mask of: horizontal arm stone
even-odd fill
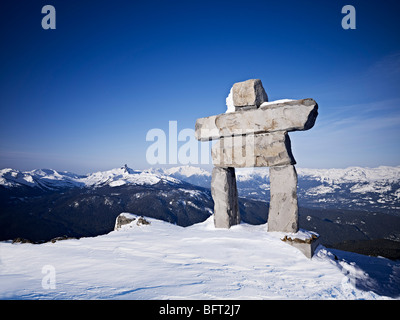
[[[195,129],[195,135],[196,139],[203,141],[218,139],[222,137],[236,136],[241,135],[266,133],[280,131],[292,131],[307,130],[313,127],[318,113],[318,105],[312,98],[305,99],[272,104],[254,109],[233,112],[197,119]]]

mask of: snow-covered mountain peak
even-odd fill
[[[343,169],[317,169],[297,168],[298,178],[298,196],[303,206],[310,207],[342,209],[360,209],[398,214],[399,210],[400,178],[400,167],[381,166],[376,168],[351,167]],[[105,186],[116,187],[127,185],[154,185],[160,183],[165,184],[178,185],[184,182],[209,189],[211,184],[211,172],[203,168],[191,166],[185,166],[163,169],[134,170],[125,165],[124,166],[105,171],[100,171],[84,175],[79,175],[68,172],[61,172],[50,169],[41,169],[23,172],[8,168],[0,170],[0,186],[8,188],[23,187],[34,187],[46,190],[57,190],[65,188],[96,188]],[[236,170],[236,176],[239,193],[241,197],[266,201],[270,198],[269,173],[269,168],[241,168]]]
[[[242,168],[235,170],[236,177],[238,181],[244,181],[251,180],[255,178],[268,179],[269,177],[269,168],[261,167],[263,168]]]
[[[21,185],[31,186],[35,186],[36,184],[29,172],[21,172],[17,170],[9,168],[4,169],[0,170],[0,185],[2,185],[6,187],[13,187]]]
[[[45,189],[57,189],[67,187],[96,187],[108,185],[114,187],[129,184],[143,185],[146,184],[155,184],[161,181],[168,183],[182,183],[177,179],[161,173],[147,171],[133,170],[125,165],[119,168],[115,168],[110,170],[96,172],[85,175],[79,175],[68,172],[61,172],[51,169],[38,169],[24,172],[9,168],[0,170],[0,185],[7,187],[15,187],[22,186],[37,187]]]
[[[182,166],[165,169],[134,170],[125,165],[124,166],[104,171],[100,171],[84,175],[80,175],[66,171],[62,172],[51,169],[38,169],[30,171],[21,171],[9,168],[0,169],[0,185],[7,187],[14,187],[23,185],[33,187],[57,188],[69,186],[83,187],[88,186],[98,186],[105,185],[116,186],[129,183],[140,184],[155,184],[162,180],[171,183],[177,183],[181,180],[200,185],[208,186],[211,178],[211,172],[203,168],[191,166]],[[341,183],[393,182],[400,182],[400,166],[393,167],[385,166],[374,168],[351,167],[343,169],[319,169],[297,168],[299,178],[314,180],[331,185]],[[237,181],[240,182],[256,180],[263,180],[267,181],[269,177],[269,168],[241,168],[236,170]]]
[[[400,166],[395,167],[383,166],[375,168],[349,167],[344,169],[316,169],[296,168],[299,176],[314,178],[322,182],[333,183],[360,182],[383,181],[393,182],[394,181],[400,181]]]
[[[182,176],[190,177],[194,175],[210,177],[211,173],[203,168],[186,165],[187,166],[182,166],[170,168],[164,170],[165,174],[170,175],[179,174]]]
[[[153,172],[146,170],[143,171],[130,169],[126,165],[120,168],[117,168],[106,171],[101,171],[90,174],[85,177],[81,180],[85,185],[93,187],[107,185],[114,187],[123,185],[128,184],[134,184],[138,185],[151,184],[149,185],[155,184],[161,181],[164,181],[168,183],[180,183],[180,181],[172,177],[167,176],[160,173]]]

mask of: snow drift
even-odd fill
[[[90,238],[73,239],[37,245],[5,242],[0,243],[1,256],[0,299],[379,299],[398,298],[400,294],[400,263],[382,258],[374,258],[337,250],[327,249],[320,245],[312,259],[308,259],[299,251],[281,241],[279,233],[268,233],[265,225],[256,226],[241,224],[228,229],[214,229],[212,217],[204,222],[186,228],[149,218],[150,225],[128,224],[106,235]],[[46,273],[44,267],[54,270],[54,288],[46,286]]]

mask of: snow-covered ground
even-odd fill
[[[400,263],[381,258],[374,258],[346,252],[319,247],[311,260],[295,248],[280,241],[280,233],[268,233],[265,225],[256,226],[243,224],[227,229],[215,229],[211,217],[204,222],[184,228],[154,219],[145,218],[152,224],[138,226],[135,221],[119,230],[99,237],[66,240],[41,244],[14,244],[7,242],[0,242],[0,299],[7,299],[379,299],[400,297]]]

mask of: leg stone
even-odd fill
[[[287,166],[282,166],[270,167],[270,204],[268,220],[268,231],[275,231],[296,233],[298,230],[298,212],[297,189],[297,174],[294,165],[289,165]]]
[[[214,202],[214,223],[216,228],[230,228],[232,225],[240,224],[240,215],[239,211],[237,187],[236,184],[235,169],[231,167],[226,168],[222,167],[214,167],[212,173],[211,192]]]

